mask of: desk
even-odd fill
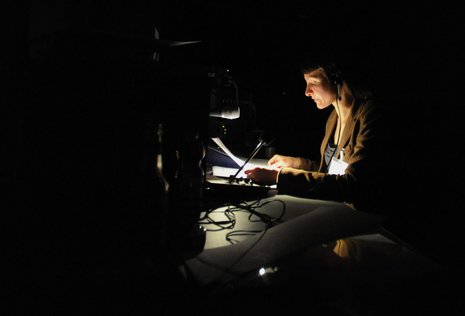
[[[288,225],[289,221],[302,216],[307,223],[305,230],[312,233],[308,242],[308,246],[331,240],[338,237],[345,237],[345,235],[354,233],[354,229],[358,232],[362,232],[371,231],[381,223],[384,219],[383,217],[355,211],[344,203],[295,197],[287,195],[274,195],[258,200],[243,202],[240,206],[251,206],[258,213],[265,214],[272,219],[281,219],[272,226],[283,224]],[[231,208],[235,208],[234,214],[236,223],[233,229],[218,230],[218,227],[214,223],[200,222],[207,232],[204,250],[206,250],[231,245],[226,239],[226,234],[236,231],[264,231],[268,225],[257,216],[251,216],[251,212],[243,208],[232,205]],[[213,221],[220,222],[229,220],[225,212],[228,208],[227,205],[216,209],[209,213],[209,218]],[[293,226],[303,222],[299,220],[294,220],[289,226]],[[236,236],[237,241],[244,241],[247,237]],[[201,218],[205,216],[206,212],[202,212]]]
[[[255,206],[254,211],[267,215],[268,224],[258,220],[257,216],[251,216],[245,211],[236,210],[234,227],[226,230],[214,231],[219,227],[213,223],[201,222],[206,231],[205,249],[196,256],[187,260],[182,268],[186,276],[204,289],[214,289],[213,293],[227,293],[232,296],[231,290],[258,298],[260,293],[281,293],[280,300],[291,300],[297,312],[301,310],[294,305],[304,304],[300,308],[314,306],[333,312],[337,310],[342,315],[394,315],[406,310],[419,311],[417,303],[426,299],[437,310],[444,310],[445,306],[432,294],[436,289],[438,278],[443,283],[441,267],[399,240],[383,228],[383,217],[354,210],[343,203],[299,198],[280,194],[260,200],[257,204],[252,201],[244,202],[243,206]],[[222,206],[210,213],[208,218],[225,223],[229,219],[225,213],[228,207]],[[232,241],[225,240],[228,233],[242,231],[251,233],[243,235],[233,235]],[[265,296],[266,301],[279,310],[279,305],[274,306]]]

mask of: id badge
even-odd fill
[[[330,163],[329,167],[328,174],[341,175],[343,175],[348,165],[349,164],[345,162],[341,159],[340,159],[333,157]]]

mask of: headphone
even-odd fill
[[[341,72],[339,68],[333,63],[329,63],[323,66],[330,81],[335,87],[338,85],[342,85],[343,81]]]
[[[327,75],[329,80],[334,87],[336,88],[337,92],[337,96],[339,100],[341,100],[340,89],[343,83],[343,81],[340,69],[333,63],[329,63],[323,66],[323,67]]]

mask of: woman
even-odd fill
[[[334,63],[326,64],[310,64],[303,67],[303,74],[306,84],[305,95],[313,100],[319,110],[332,106],[334,107],[326,122],[325,134],[320,147],[321,159],[317,161],[305,158],[275,155],[268,161],[269,168],[256,168],[244,171],[246,175],[254,182],[260,184],[277,184],[279,194],[286,194],[318,199],[332,200],[345,202],[357,209],[375,212],[380,212],[382,194],[386,192],[382,188],[389,176],[382,171],[386,165],[382,162],[384,146],[384,131],[381,108],[375,101],[372,94],[351,84]]]

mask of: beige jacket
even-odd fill
[[[325,149],[336,127],[338,117],[334,109],[330,114],[326,124],[325,135],[322,141],[320,150],[321,158],[319,162],[307,159],[300,158],[300,165],[298,169],[292,168],[284,168],[279,172],[277,182],[279,193],[311,198],[345,202],[357,209],[377,212],[377,205],[382,197],[382,176],[386,162],[383,162],[383,152],[388,131],[384,130],[384,122],[381,108],[376,106],[372,99],[359,99],[354,103],[335,155],[339,158],[340,150],[344,150],[343,161],[349,163],[343,175],[331,175],[326,173],[326,164],[324,160]]]

